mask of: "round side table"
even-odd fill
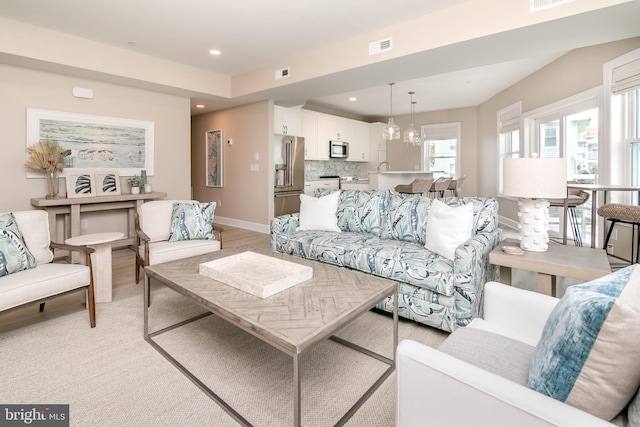
[[[65,240],[66,244],[79,246],[85,245],[96,250],[91,255],[95,297],[95,303],[112,302],[112,269],[111,242],[123,238],[124,232],[103,232],[72,237]]]

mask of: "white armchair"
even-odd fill
[[[139,283],[140,275],[140,270],[146,266],[162,263],[216,251],[222,249],[222,236],[223,228],[212,224],[215,239],[169,241],[174,203],[200,203],[193,200],[160,200],[147,202],[141,205],[135,215],[137,248],[135,272],[136,283]]]
[[[438,350],[410,340],[403,340],[397,348],[397,427],[408,427],[429,425],[466,426],[580,426],[612,426],[608,422],[500,376]],[[555,298],[490,281],[485,287],[484,319],[474,319],[467,327],[485,330],[535,346],[541,337],[543,328],[549,315],[559,300]]]
[[[44,307],[44,300],[57,295],[85,288],[87,292],[87,306],[89,310],[90,326],[95,327],[96,323],[93,279],[90,254],[95,250],[84,246],[76,246],[54,243],[50,241],[48,214],[44,211],[35,210],[29,211],[12,212],[18,228],[24,239],[24,244],[35,260],[35,267],[5,275],[0,277],[0,312],[30,303],[40,301],[40,312]],[[53,248],[80,252],[86,254],[86,265],[53,262]]]

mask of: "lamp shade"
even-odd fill
[[[505,158],[503,164],[503,194],[507,196],[532,199],[536,198],[545,199],[564,199],[567,195],[567,166],[566,159],[562,158],[542,158],[533,157],[529,158]]]

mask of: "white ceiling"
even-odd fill
[[[120,0],[98,1],[76,0],[0,0],[0,16],[63,32],[231,76],[258,69],[307,51],[325,46],[441,9],[454,6],[469,0],[302,0],[184,0],[176,1]],[[389,111],[389,91],[387,83],[394,82],[394,114],[407,114],[410,110],[409,91],[415,91],[416,111],[429,111],[477,105],[570,50],[576,48],[640,35],[637,3],[631,7],[611,8],[517,31],[509,34],[462,44],[443,51],[430,52],[333,76],[329,76],[289,87],[284,86],[259,95],[270,97],[283,104],[307,102],[367,117],[386,116]],[[218,103],[194,97],[193,102],[208,102],[206,111],[255,100],[250,97]],[[207,53],[212,48],[222,50],[222,55],[215,57]],[[348,101],[351,96],[358,97],[357,103]]]

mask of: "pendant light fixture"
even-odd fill
[[[416,92],[408,92],[411,97],[411,122],[407,130],[404,131],[404,139],[403,137],[404,142],[412,146],[420,146],[421,144],[420,135],[418,131],[414,127],[414,106],[416,102],[413,101],[413,94]]]
[[[392,111],[392,88],[395,83],[389,83],[390,89],[390,115],[389,119],[388,124],[384,126],[383,131],[383,135],[382,135],[385,140],[400,140],[400,130],[399,126],[394,123]]]

